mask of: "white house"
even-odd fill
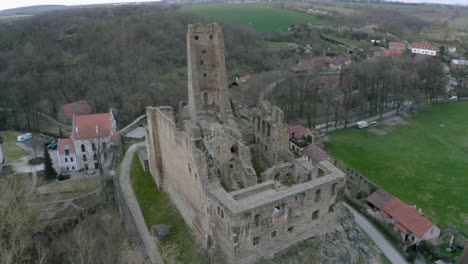
[[[106,113],[87,115],[74,116],[71,137],[68,139],[60,139],[58,148],[59,164],[62,171],[90,170],[98,169],[101,164],[107,159],[108,151],[111,145],[118,137],[116,130],[116,122],[112,112]]]
[[[454,46],[446,46],[447,51],[453,53],[457,52],[456,51],[456,47]]]
[[[439,47],[426,43],[412,43],[411,46],[411,51],[412,53],[425,55],[436,56],[439,51]]]

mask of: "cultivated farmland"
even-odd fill
[[[360,130],[352,128],[330,133],[330,142],[326,144],[326,150],[356,169],[389,192],[397,196],[408,204],[415,205],[423,211],[433,222],[442,227],[450,227],[459,229],[466,235],[468,231],[467,221],[468,217],[468,122],[466,115],[468,111],[468,102],[462,103],[437,105],[420,113],[415,117],[406,119],[409,124],[390,128],[379,124],[378,129],[390,131],[387,135],[380,136],[365,130]]]
[[[215,22],[224,21],[236,24],[245,24],[253,27],[256,31],[261,32],[286,31],[292,24],[301,23],[319,24],[321,20],[313,16],[295,11],[284,9],[275,8],[270,4],[248,4],[218,4],[202,5],[184,6],[183,10],[195,13],[199,15],[211,18]]]

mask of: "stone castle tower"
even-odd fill
[[[216,116],[222,120],[226,120],[226,117],[231,114],[231,107],[228,95],[227,86],[227,81],[224,50],[224,40],[220,25],[214,24],[210,24],[205,26],[200,24],[189,25],[187,35],[187,54],[188,76],[188,95],[190,116],[193,121],[203,117]]]

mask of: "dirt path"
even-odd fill
[[[150,233],[146,225],[139,205],[135,195],[132,188],[130,181],[130,174],[132,162],[135,153],[139,147],[145,146],[145,142],[141,142],[130,146],[126,153],[121,165],[120,180],[121,187],[126,201],[131,212],[135,223],[145,246],[148,256],[149,254],[150,259],[153,264],[164,264],[156,245],[157,242],[154,238]]]

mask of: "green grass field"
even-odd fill
[[[197,258],[205,258],[204,251],[200,249],[190,229],[187,225],[177,209],[173,204],[167,194],[162,190],[158,189],[150,173],[144,171],[136,153],[132,163],[131,176],[131,183],[139,204],[148,229],[157,224],[164,224],[170,227],[175,234],[160,243],[163,252],[165,248],[177,248],[178,260],[182,263],[198,263]],[[166,260],[165,263],[175,263]],[[160,253],[165,256],[164,252]]]
[[[354,9],[358,8],[367,7],[379,8],[392,9],[407,12],[428,12],[435,11],[440,12],[445,11],[449,11],[454,10],[450,8],[445,6],[427,5],[404,4],[386,3],[348,3],[339,2],[335,3],[337,7],[346,8],[350,8]]]
[[[383,136],[376,135],[366,130],[360,130],[352,128],[334,132],[329,134],[331,140],[326,145],[326,150],[365,175],[386,190],[409,204],[418,206],[438,226],[448,228],[456,228],[464,233],[468,234],[468,128],[468,120],[465,116],[468,112],[468,102],[463,103],[436,105],[407,120],[411,124],[398,126],[388,134]]]
[[[252,26],[257,31],[262,32],[285,31],[293,24],[300,23],[306,23],[317,24],[321,22],[321,20],[313,16],[290,10],[273,8],[271,4],[264,3],[258,4],[249,4],[218,4],[202,5],[184,6],[182,10],[190,12],[213,19],[213,22],[217,22],[224,21],[236,24],[243,24]]]
[[[17,132],[7,131],[0,131],[0,136],[2,136],[4,141],[2,145],[2,149],[6,162],[10,162],[20,158],[27,154],[25,151],[16,145],[17,136],[21,134]]]

